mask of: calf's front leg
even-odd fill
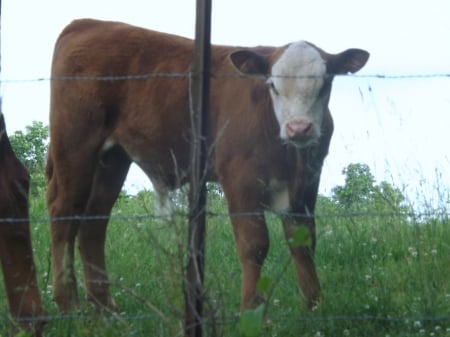
[[[257,282],[259,281],[263,264],[269,249],[269,235],[264,216],[265,194],[266,186],[263,179],[257,178],[260,176],[257,172],[256,165],[251,158],[247,158],[243,162],[239,156],[236,160],[227,161],[226,165],[217,165],[223,168],[219,174],[221,183],[227,200],[230,217],[232,223],[235,242],[236,247],[240,260],[242,271],[241,306],[240,307],[241,311],[254,308],[264,301],[263,295],[257,292]]]
[[[242,216],[232,217],[232,221],[235,240],[237,251],[239,255],[242,271],[243,272],[241,294],[241,311],[248,309],[254,308],[264,301],[262,295],[258,293],[256,286],[261,274],[261,269],[269,249],[269,237],[267,227],[265,222],[263,216],[259,217],[254,215],[249,216]]]
[[[285,235],[295,266],[299,286],[303,293],[307,302],[307,306],[311,309],[318,304],[320,296],[320,285],[315,266],[314,258],[315,242],[315,222],[313,218],[304,219],[297,217],[286,217],[282,219],[284,228]],[[295,234],[302,226],[307,228],[306,236],[298,238]]]

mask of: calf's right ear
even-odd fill
[[[258,74],[265,75],[269,73],[269,65],[266,59],[261,55],[257,53],[250,50],[242,49],[244,50],[239,50],[232,53],[229,56],[232,63],[241,73],[246,74]]]

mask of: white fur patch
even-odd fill
[[[164,218],[168,218],[170,219],[173,215],[174,211],[173,204],[171,200],[168,196],[169,195],[161,196],[157,195],[157,200],[155,209],[155,213],[156,217]]]
[[[170,196],[170,192],[163,182],[159,181],[155,179],[151,179],[154,189],[156,193],[156,202],[155,213],[157,217],[169,219],[173,217],[174,211],[174,206]]]
[[[270,208],[272,211],[279,212],[288,211],[290,208],[290,202],[289,191],[287,185],[287,183],[279,181],[275,179],[272,179],[269,184],[269,187],[272,195]]]
[[[271,94],[275,113],[280,126],[280,137],[287,140],[286,129],[286,124],[292,121],[304,121],[313,123],[314,138],[320,137],[320,128],[323,117],[324,105],[328,102],[322,102],[318,99],[320,91],[324,83],[324,77],[326,74],[326,64],[317,49],[302,40],[289,45],[272,67],[270,82],[272,87]]]

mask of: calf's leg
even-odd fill
[[[320,286],[314,262],[315,236],[315,224],[314,219],[306,219],[305,221],[301,221],[301,219],[292,217],[286,217],[282,219],[286,238],[294,261],[299,286],[302,291],[307,301],[308,308],[313,308],[318,303],[320,294]],[[305,233],[308,233],[304,240],[298,240],[301,242],[296,242],[293,239],[296,232],[301,226],[305,226],[309,230]]]
[[[0,254],[5,284],[7,298],[11,315],[17,320],[20,327],[32,332],[34,336],[41,336],[41,332],[45,321],[39,316],[44,316],[45,312],[42,307],[39,289],[38,288],[36,272],[34,262],[28,222],[24,223],[12,223],[0,224]]]
[[[256,286],[261,274],[261,269],[269,249],[269,237],[266,223],[262,217],[250,216],[236,217],[232,216],[233,229],[237,251],[239,255],[242,271],[243,272],[241,294],[241,311],[257,307],[263,300],[262,296],[257,291]]]
[[[75,273],[74,270],[74,247],[78,224],[74,221],[57,221],[51,220],[52,254],[53,287],[54,299],[60,312],[67,312],[79,305]],[[52,219],[59,217],[56,215],[50,215]]]
[[[108,276],[107,277],[105,258],[105,243],[107,224],[111,210],[120,192],[128,171],[130,164],[130,159],[120,147],[115,147],[103,155],[97,166],[89,200],[86,209],[85,214],[87,218],[92,217],[100,216],[102,219],[87,219],[81,223],[78,236],[79,248],[83,267],[85,283],[85,287],[87,298],[100,310],[106,309],[116,311],[116,306],[110,294]]]
[[[267,226],[265,221],[261,199],[263,194],[261,191],[264,186],[253,176],[254,170],[251,169],[247,170],[239,168],[235,169],[230,164],[230,170],[231,174],[223,175],[222,184],[228,204],[228,208],[232,224],[236,247],[240,260],[242,271],[241,306],[241,311],[248,309],[257,307],[263,300],[262,296],[257,291],[256,286],[261,274],[261,269],[269,249],[269,236]]]
[[[67,312],[79,305],[76,280],[74,269],[74,253],[75,239],[78,232],[80,217],[84,212],[89,195],[93,178],[95,155],[92,150],[80,147],[80,152],[74,154],[69,152],[64,156],[60,156],[56,162],[52,152],[52,146],[50,146],[47,168],[48,186],[47,201],[51,224],[53,285],[54,299],[60,312]],[[81,157],[80,153],[85,153]]]

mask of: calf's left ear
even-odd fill
[[[330,55],[327,64],[327,69],[328,73],[337,75],[350,73],[354,73],[360,70],[366,63],[370,55],[367,51],[359,49],[349,49],[345,51],[338,54]]]
[[[246,74],[259,74],[266,75],[269,71],[269,65],[266,59],[261,55],[253,51],[246,49],[242,49],[244,50],[239,50],[232,53],[229,56],[232,63],[241,73]]]

